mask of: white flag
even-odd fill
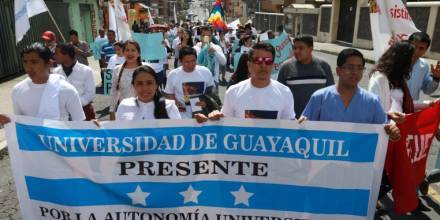
[[[388,49],[390,45],[399,40],[406,40],[412,33],[420,31],[416,27],[406,7],[401,0],[369,0],[370,8],[370,19],[375,59],[378,60],[383,53]]]
[[[176,9],[176,3],[174,3],[174,9],[173,7],[174,13],[174,22],[177,23],[178,23]]]
[[[111,2],[110,0],[108,3],[108,8],[109,26],[109,30],[111,30],[115,31],[116,37],[116,39],[119,39],[118,34],[119,36],[116,23],[115,11],[114,7]]]
[[[114,3],[115,8],[114,9],[116,23],[119,34],[119,40],[125,41],[131,39],[131,32],[130,27],[128,23],[128,19],[123,6],[120,0],[115,0]]]
[[[14,3],[15,25],[16,44],[17,43],[21,41],[23,37],[30,28],[29,18],[30,18],[41,13],[48,11],[48,9],[46,5],[43,0],[15,0]]]

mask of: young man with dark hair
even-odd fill
[[[190,47],[182,47],[179,52],[179,59],[181,66],[173,70],[169,73],[164,92],[166,97],[169,99],[175,100],[181,114],[182,118],[192,118],[194,113],[196,112],[196,105],[203,107],[204,104],[199,99],[201,95],[207,94],[212,92],[214,85],[214,80],[210,71],[206,67],[197,65],[197,53],[195,49]],[[195,105],[194,101],[198,103]]]
[[[108,43],[102,46],[101,51],[101,60],[103,61],[104,65],[104,69],[107,65],[107,63],[111,56],[112,56],[116,53],[113,45],[116,41],[116,35],[114,30],[109,30],[108,29],[107,34]]]
[[[39,43],[34,43],[23,50],[21,54],[24,69],[28,77],[13,87],[12,94],[12,99],[14,114],[55,120],[68,121],[69,119],[73,121],[81,121],[85,119],[84,113],[81,108],[80,99],[76,90],[73,86],[64,80],[61,76],[54,74],[50,74],[51,62],[51,51],[46,47]],[[8,116],[0,114],[0,126],[10,121]]]
[[[318,58],[312,55],[313,51],[313,38],[310,36],[302,36],[294,39],[294,58],[287,60],[281,65],[278,77],[279,82],[289,87],[293,94],[295,102],[295,112],[298,118],[302,113],[312,94],[319,89],[329,86],[334,84],[334,80],[330,65],[325,61]]]
[[[125,61],[125,57],[123,53],[124,43],[125,42],[120,41],[115,43],[114,42],[114,46],[116,54],[111,57],[108,62],[107,69],[113,69],[118,65],[123,64]]]
[[[78,32],[75,30],[71,30],[69,33],[71,43],[74,47],[75,51],[75,57],[78,62],[87,66],[89,65],[87,58],[93,55],[89,47],[87,42],[81,41],[79,40],[78,36]]]
[[[355,49],[349,48],[340,52],[337,59],[337,66],[336,70],[339,80],[337,84],[315,91],[305,108],[302,116],[299,121],[309,120],[314,121],[325,121],[346,122],[357,123],[380,124],[386,124],[385,129],[391,140],[396,140],[400,138],[400,131],[395,124],[388,124],[388,119],[380,100],[377,96],[359,87],[358,85],[365,70],[365,60],[361,52]]]
[[[221,112],[217,111],[212,112],[208,117],[212,119],[217,119],[221,117],[242,118],[280,119],[295,119],[294,104],[294,100],[291,92],[288,87],[283,85],[277,81],[271,79],[271,74],[274,67],[275,49],[272,45],[265,43],[259,43],[254,45],[248,54],[249,58],[248,66],[250,75],[250,78],[230,87],[226,92],[224,99],[224,103]]]
[[[426,60],[422,58],[425,55],[431,44],[431,38],[427,33],[423,32],[416,32],[409,36],[408,40],[415,46],[415,50],[412,61],[413,66],[410,74],[410,78],[407,82],[415,108],[422,109],[427,107],[433,104],[439,100],[420,100],[420,91],[428,95],[432,94],[436,91],[439,86],[440,80],[440,61],[438,61],[436,65],[429,65]],[[440,174],[438,171],[433,171],[428,174],[425,180],[421,185],[419,189],[423,196],[428,193],[429,184],[432,179],[437,179]],[[440,128],[436,133],[436,137],[440,142]]]
[[[95,114],[94,109],[92,103],[96,95],[95,82],[93,71],[90,67],[80,63],[76,60],[75,55],[76,55],[74,46],[71,44],[61,44],[57,46],[55,51],[56,55],[56,62],[61,65],[55,69],[54,73],[58,74],[66,78],[69,83],[74,86],[78,93],[80,97],[81,105],[85,114],[87,122],[95,118]]]
[[[439,85],[440,79],[440,61],[438,61],[436,65],[430,65],[422,58],[425,54],[430,46],[431,42],[429,35],[424,32],[416,32],[409,37],[409,41],[416,47],[412,62],[413,65],[409,80],[407,82],[412,98],[413,98],[415,107],[418,109],[429,106],[434,101],[419,101],[420,95],[420,91],[422,91],[426,94],[429,95],[435,92]]]
[[[108,29],[107,34],[108,43],[103,45],[101,49],[101,57],[100,61],[101,75],[101,85],[103,88],[104,84],[104,74],[106,67],[107,69],[109,59],[114,55],[117,54],[113,45],[116,41],[116,34],[114,30],[109,30]]]

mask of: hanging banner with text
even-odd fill
[[[387,138],[382,125],[318,122],[309,122],[299,125],[295,121],[227,119],[201,125],[192,120],[167,120],[102,122],[100,129],[91,122],[63,122],[18,116],[6,126],[7,140],[23,219],[71,219],[78,220],[101,219],[188,220],[241,220],[350,219],[373,219],[386,152]]]
[[[378,60],[382,55],[394,42],[402,40],[407,40],[412,33],[420,31],[416,27],[407,9],[402,0],[369,0],[370,16],[371,29],[375,59]]]
[[[292,57],[293,53],[293,46],[291,41],[287,33],[286,32],[282,32],[277,38],[272,39],[265,41],[265,42],[270,44],[275,47],[275,59],[274,66],[271,77],[273,79],[277,79],[280,67],[282,63],[291,57]]]

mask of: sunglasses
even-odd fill
[[[273,58],[267,57],[258,57],[253,59],[253,63],[260,65],[261,64],[264,62],[267,65],[272,65],[274,62]]]

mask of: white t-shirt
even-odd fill
[[[16,115],[22,115],[27,116],[38,117],[38,113],[39,111],[43,93],[47,84],[34,84],[28,76],[27,78],[15,85],[12,91],[12,97],[14,113]],[[64,121],[68,121],[70,116],[71,120],[76,121],[81,121],[85,120],[85,116],[82,107],[78,93],[74,87],[65,80],[59,80],[59,96],[58,94],[59,102],[59,112],[60,116],[59,120]]]
[[[54,71],[54,73],[58,74],[66,78],[69,83],[74,86],[78,93],[79,94],[82,106],[85,106],[89,104],[94,101],[96,94],[96,88],[94,73],[90,67],[80,63],[76,62],[73,67],[73,72],[68,76],[68,78],[61,65],[57,67]]]
[[[164,92],[168,94],[174,94],[178,102],[186,106],[186,112],[181,113],[182,118],[192,118],[192,113],[191,106],[189,102],[189,98],[199,96],[205,93],[207,87],[214,87],[214,80],[208,68],[201,66],[197,65],[194,71],[189,73],[186,72],[180,67],[171,71],[167,78],[167,83]]]
[[[257,88],[252,85],[250,79],[247,79],[229,88],[226,92],[224,99],[224,103],[221,111],[225,117],[240,118],[252,118],[275,119],[294,119],[295,117],[293,96],[289,88],[275,80],[271,80],[271,82],[266,88]]]
[[[121,57],[115,54],[111,57],[110,58],[108,62],[107,69],[113,69],[118,65],[123,64],[125,62],[125,58],[126,57],[122,56]]]
[[[136,102],[137,98],[136,97],[132,97],[123,100],[119,105],[116,114],[116,120],[150,120],[155,119],[154,112],[155,104],[152,102],[145,103],[141,101]],[[179,111],[173,100],[165,100],[165,105],[168,115],[170,119],[181,119]]]

